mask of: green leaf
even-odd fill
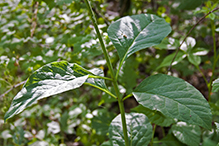
[[[0,46],[0,55],[3,54],[5,50]]]
[[[204,139],[204,140],[202,144],[202,146],[219,146],[219,142],[218,144],[214,141],[208,138]]]
[[[43,1],[47,4],[50,9],[51,9],[57,5],[69,4],[73,2],[73,0],[41,0]]]
[[[109,127],[112,120],[115,116],[114,113],[112,113],[108,111],[105,109],[99,109],[101,110],[97,110],[97,115],[95,115],[92,119],[92,128],[95,129],[97,134],[100,135],[106,135],[108,132]]]
[[[56,6],[56,2],[55,4],[54,0],[42,0],[48,5],[49,9],[51,9]]]
[[[175,55],[175,53],[173,53],[171,54],[166,57],[165,58],[162,62],[156,69],[157,70],[162,67],[170,66],[171,63]],[[177,64],[185,58],[187,56],[181,51],[180,50],[177,54],[177,55],[172,64],[172,66]]]
[[[180,46],[179,40],[172,38],[164,38],[161,43],[155,46],[155,48],[162,49],[174,50],[178,48],[179,44]]]
[[[207,55],[207,53],[210,51],[208,49],[202,48],[196,48],[192,49],[191,53],[194,55],[202,56]]]
[[[187,10],[192,10],[201,5],[204,1],[202,0],[177,0],[180,2],[180,6],[179,4],[178,9]]]
[[[150,122],[147,117],[143,114],[133,113],[128,113],[130,114],[126,114],[126,120],[128,133],[129,143],[130,146],[139,146],[148,145],[152,137],[152,126],[150,123]],[[125,142],[123,134],[121,118],[121,115],[119,115],[113,119],[109,128],[109,136],[113,146],[125,146]]]
[[[189,62],[196,66],[199,66],[200,62],[201,64],[201,60],[200,56],[197,56],[190,53],[188,56],[188,58]]]
[[[172,118],[166,117],[160,112],[155,110],[152,110],[141,105],[138,105],[138,106],[132,109],[131,110],[131,111],[145,114],[149,119],[149,121],[152,121],[150,122],[157,124],[155,125],[166,126],[164,127],[170,126],[173,122],[174,124],[174,120]]]
[[[122,18],[111,24],[107,30],[110,39],[114,45],[117,50],[120,60],[120,64],[122,64],[124,60],[134,53],[138,51],[158,44],[171,32],[171,28],[169,24],[162,18],[159,18],[158,16],[150,14],[142,14],[138,15],[128,16]]]
[[[128,94],[132,92],[134,88],[135,86],[136,88],[137,82],[137,78],[138,76],[136,71],[138,67],[138,62],[134,56],[132,56],[128,58],[124,63],[120,71],[118,81],[119,79],[119,81],[126,90],[126,94],[127,92]]]
[[[69,4],[73,2],[75,0],[55,0],[56,4],[58,5]]]
[[[215,122],[214,122],[216,126],[216,131],[219,132],[219,123]]]
[[[68,131],[68,126],[67,122],[69,118],[68,112],[66,111],[61,115],[60,120],[60,122],[61,130],[66,131],[64,132]]]
[[[219,89],[219,78],[214,81],[213,80],[212,88],[213,86],[212,91],[213,92],[217,92]]]
[[[179,141],[178,140],[177,138],[172,135],[174,134],[169,134],[163,138],[160,142],[161,146],[187,146],[185,145]]]
[[[214,20],[216,16],[214,13],[212,13],[207,16],[212,20]]]
[[[175,137],[180,141],[185,144],[192,146],[198,146],[200,142],[201,138],[201,130],[199,126],[195,125],[188,125],[187,123],[183,122],[178,122],[177,124],[172,126],[171,129],[172,132]]]
[[[71,64],[65,61],[60,61],[62,62],[54,62],[46,65],[42,67],[33,73],[28,79],[26,83],[22,89],[14,98],[9,109],[5,115],[5,119],[6,121],[9,117],[10,118],[16,114],[18,114],[28,107],[35,103],[39,100],[43,98],[47,97],[67,91],[77,88],[81,86],[85,83],[87,84],[95,87],[102,90],[108,91],[105,84],[103,79],[93,78],[89,78],[89,76],[96,77],[98,77],[103,76],[103,72],[101,69],[97,69],[87,70],[76,64],[75,63]]]
[[[111,141],[107,141],[105,142],[104,142],[100,145],[103,146],[112,146]]]
[[[138,87],[134,90],[133,94],[136,100],[142,105],[152,110],[156,110],[162,113],[164,116],[178,119],[186,122],[192,124],[198,125],[211,130],[211,122],[212,116],[209,104],[200,92],[191,85],[185,81],[179,78],[174,77],[163,74],[157,74],[147,78],[140,83]]]

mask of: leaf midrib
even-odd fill
[[[149,23],[140,31],[139,32],[136,37],[135,37],[130,45],[127,50],[124,56],[125,57],[123,57],[121,62],[125,62],[124,61],[127,55],[129,50],[135,41],[144,29],[153,22],[155,22],[153,20]],[[144,17],[146,17],[145,14]],[[155,20],[157,20],[156,18]],[[135,24],[136,24],[136,23],[135,22]]]

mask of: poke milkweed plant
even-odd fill
[[[127,93],[125,98],[119,90],[118,80],[120,71],[123,65],[129,57],[138,51],[159,44],[171,31],[171,27],[164,19],[152,14],[143,14],[123,17],[110,25],[107,31],[109,37],[116,49],[119,57],[120,64],[115,73],[102,38],[98,28],[96,19],[93,12],[89,1],[85,0],[89,12],[102,48],[111,77],[105,77],[103,72],[100,68],[96,68],[88,70],[75,63],[69,63],[65,61],[55,62],[45,65],[33,73],[27,80],[21,91],[15,96],[8,111],[5,115],[5,120],[7,120],[43,98],[81,87],[83,85],[91,86],[100,90],[117,99],[119,107],[120,114],[113,119],[109,127],[109,140],[101,145],[126,146],[134,146],[153,145],[153,139],[156,125],[167,126],[174,124],[171,129],[174,135],[183,143],[190,145],[198,145],[200,141],[201,130],[199,126],[211,130],[212,115],[209,104],[200,92],[191,85],[182,79],[164,74],[158,74],[150,76],[144,80],[134,89],[132,93]],[[123,101],[132,95],[140,105],[134,108],[132,113],[125,113]],[[110,81],[114,87],[115,93],[110,91],[106,85],[105,80]],[[179,139],[180,135],[180,131],[184,130],[188,133],[185,138]],[[215,81],[213,90],[217,90],[219,81]],[[152,125],[154,123],[154,129]]]

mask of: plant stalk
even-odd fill
[[[156,128],[157,125],[155,124],[153,129],[152,138],[150,144],[150,146],[153,146],[153,141]]]
[[[214,58],[212,71],[212,75],[209,82],[208,87],[209,91],[208,96],[208,101],[211,102],[211,96],[212,84],[214,77],[214,73],[218,59],[217,61],[217,57],[216,45],[215,32],[215,25],[213,20],[211,20],[211,24],[212,34],[213,40],[213,44]]]
[[[208,90],[209,93],[210,91],[210,89],[208,85],[209,84],[204,74],[201,70],[199,66],[196,66],[196,67],[201,74],[207,86]]]
[[[129,146],[128,139],[127,128],[125,116],[125,112],[123,103],[122,99],[122,95],[121,97],[120,94],[117,81],[115,77],[115,76],[111,62],[106,48],[105,46],[99,30],[95,16],[91,6],[89,2],[89,0],[85,0],[85,2],[88,8],[89,14],[90,16],[96,31],[98,38],[100,42],[101,47],[109,69],[111,75],[112,81],[116,94],[118,100],[119,108],[120,110],[122,123],[123,129],[124,138],[125,142],[125,146]]]

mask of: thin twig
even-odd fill
[[[206,14],[200,19],[199,20],[189,31],[185,37],[176,51],[175,55],[174,56],[168,69],[168,71],[170,71],[172,66],[172,64],[174,61],[180,49],[180,48],[185,41],[186,39],[194,28],[205,18],[210,14],[214,12],[215,11],[219,10],[219,6],[218,8],[216,8]]]
[[[35,2],[35,4],[33,6],[33,16],[31,22],[32,20],[31,28],[30,33],[31,31],[31,37],[33,37],[37,24],[37,16],[38,10],[39,2]]]
[[[0,98],[4,97],[4,96],[10,92],[10,91],[19,86],[26,83],[26,79],[25,81],[23,81],[15,85],[12,85],[14,86],[1,95],[0,94]]]

